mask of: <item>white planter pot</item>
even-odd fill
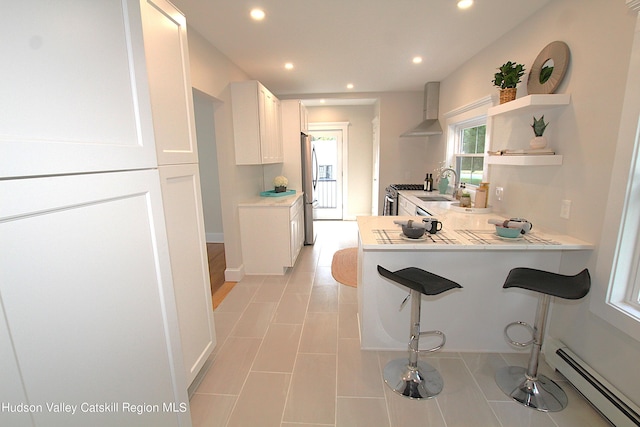
[[[547,139],[543,136],[537,136],[530,140],[530,147],[533,149],[541,149],[545,148],[547,144]]]

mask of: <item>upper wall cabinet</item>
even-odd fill
[[[270,91],[257,81],[231,82],[232,106],[236,161],[236,165],[249,165],[279,163],[283,163],[283,151],[280,102]]]
[[[165,0],[147,1],[143,11],[144,50],[145,50],[153,118],[153,124],[158,162],[159,165],[198,163],[194,115],[188,52],[186,19],[172,4]]]
[[[109,2],[78,2],[60,12],[59,2],[12,1],[10,16],[0,28],[3,57],[12,59],[3,64],[0,86],[0,177],[12,177],[147,168],[157,165],[142,32],[140,0],[125,0]]]

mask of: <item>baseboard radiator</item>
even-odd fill
[[[547,362],[571,382],[574,387],[605,417],[616,427],[640,427],[640,408],[623,395],[612,385],[589,366],[569,349],[557,340],[547,339],[545,354]]]

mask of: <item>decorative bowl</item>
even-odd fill
[[[517,238],[521,236],[521,230],[518,228],[509,228],[497,225],[496,226],[496,232],[498,236],[506,238]]]
[[[413,221],[409,221],[406,225],[402,225],[403,234],[407,237],[409,238],[418,239],[422,237],[425,233],[426,229],[423,227],[412,227],[412,225]]]

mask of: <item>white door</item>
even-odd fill
[[[0,352],[11,357],[0,361],[0,390],[3,402],[28,404],[41,409],[31,413],[12,414],[0,411],[0,425],[85,426],[190,426],[189,405],[181,349],[158,172],[154,170],[145,170],[0,181],[0,305],[0,346],[10,345]],[[57,413],[46,405],[58,402],[76,405],[76,413]],[[84,404],[119,404],[110,412],[92,412],[90,406],[80,407]],[[131,411],[131,405],[144,403],[143,414]]]
[[[315,195],[318,204],[314,207],[314,219],[321,219],[342,220],[343,218],[343,140],[343,130],[316,130],[311,126],[312,142],[317,155],[318,171],[318,177]]]

